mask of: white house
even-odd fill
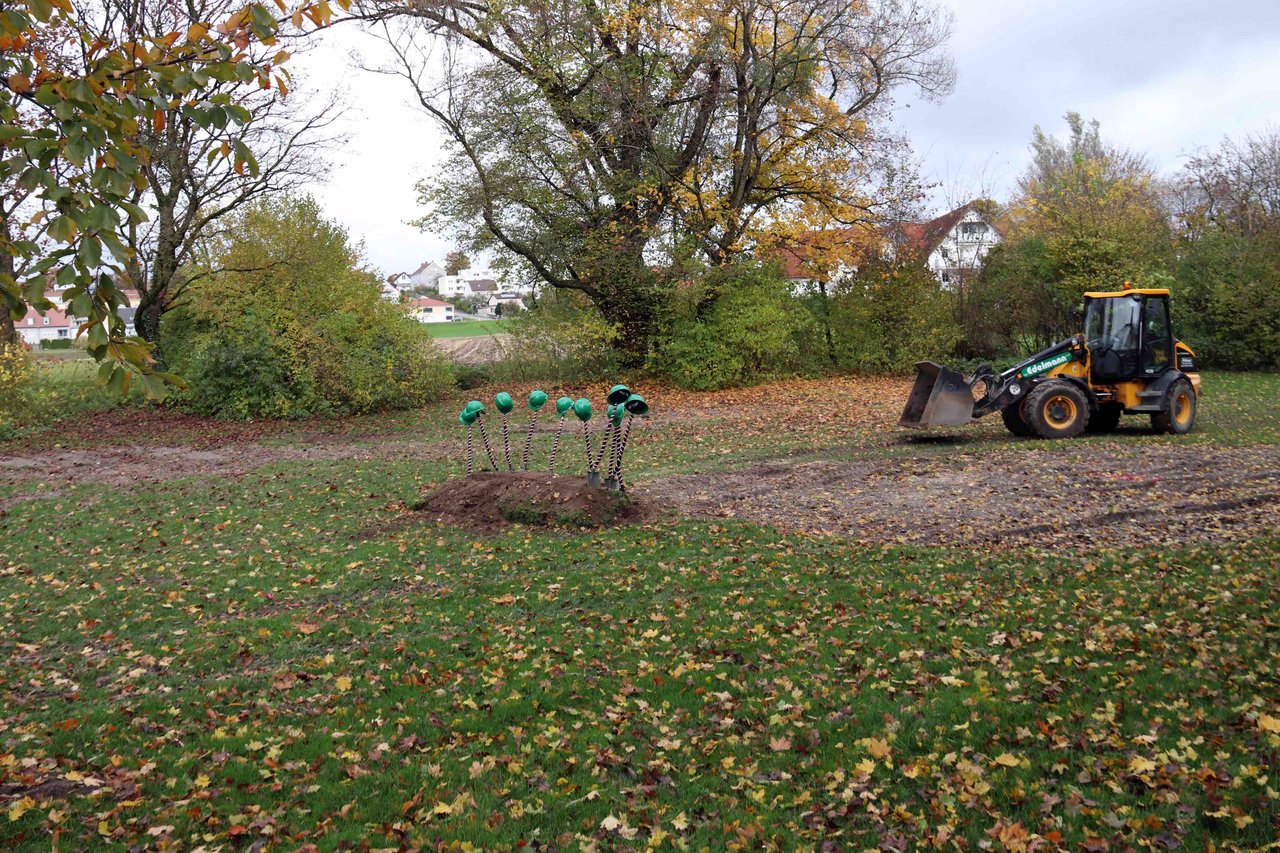
[[[923,225],[917,247],[927,251],[927,266],[946,288],[958,287],[967,276],[976,273],[989,251],[1003,239],[1004,226],[985,215],[969,203]]]
[[[912,252],[923,258],[927,267],[945,288],[958,287],[965,277],[977,271],[989,251],[1003,239],[1004,226],[980,211],[974,203],[969,203],[926,222],[898,222],[884,228],[872,239],[881,241],[885,255],[892,257],[900,252]],[[799,292],[812,292],[856,269],[845,262],[829,262],[832,247],[858,239],[859,235],[850,227],[806,234],[778,253],[785,275]],[[863,243],[867,232],[862,232]]]
[[[410,289],[414,287],[422,287],[435,288],[440,278],[445,275],[445,270],[438,264],[433,261],[425,261],[416,269],[401,279],[402,289]]]
[[[43,316],[29,308],[23,317],[14,321],[15,329],[25,343],[36,347],[41,340],[65,339],[74,338],[78,324],[75,319],[57,307],[48,309]]]
[[[500,291],[492,294],[487,301],[485,313],[495,316],[501,316],[516,310],[525,310],[526,306],[520,293],[513,291]]]
[[[454,306],[449,303],[431,298],[423,297],[409,300],[407,303],[411,317],[419,322],[426,323],[450,322],[454,320]]]

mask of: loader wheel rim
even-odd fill
[[[1046,421],[1050,426],[1056,429],[1066,428],[1075,422],[1078,415],[1077,403],[1067,395],[1060,394],[1049,398],[1045,402],[1042,410]]]
[[[1189,423],[1192,416],[1193,406],[1189,393],[1185,391],[1180,391],[1175,397],[1173,407],[1173,420],[1180,426],[1185,426]]]

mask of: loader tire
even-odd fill
[[[1184,379],[1178,379],[1172,383],[1166,394],[1162,411],[1151,415],[1152,428],[1158,433],[1185,434],[1191,432],[1195,421],[1197,405],[1196,395],[1190,383]]]
[[[1030,437],[1036,434],[1023,415],[1024,399],[1016,401],[1003,409],[1001,414],[1004,424],[1010,433],[1019,437]]]
[[[1027,397],[1024,411],[1028,422],[1037,436],[1046,439],[1069,438],[1077,437],[1085,431],[1090,417],[1089,403],[1084,391],[1073,383],[1061,380],[1052,380],[1038,385]]]
[[[1089,434],[1101,434],[1114,432],[1118,427],[1123,410],[1123,406],[1116,404],[1103,404],[1095,411],[1091,413],[1086,429]]]

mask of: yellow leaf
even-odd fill
[[[890,754],[891,749],[887,741],[875,738],[870,738],[868,742],[868,751],[875,760],[882,760]]]
[[[621,821],[612,815],[609,815],[601,821],[600,827],[606,831],[612,832],[618,829],[621,825]]]
[[[8,813],[8,817],[10,821],[17,821],[28,811],[36,806],[36,802],[29,796],[16,801],[9,806]]]
[[[689,822],[685,812],[681,812],[672,820],[672,826],[677,830],[682,832],[689,827]]]
[[[1142,756],[1136,756],[1131,759],[1129,766],[1130,771],[1136,774],[1146,773],[1156,769],[1156,762]]]
[[[1261,731],[1280,734],[1280,717],[1274,717],[1267,714],[1260,714],[1258,718],[1258,726]]]
[[[440,802],[433,808],[433,814],[440,816],[447,816],[452,814],[452,808],[448,803]]]
[[[1019,765],[1019,759],[1011,753],[1006,752],[994,759],[994,763],[998,765],[1011,768]]]
[[[352,679],[347,676],[340,676],[335,679],[335,684],[340,691],[345,692],[349,690],[352,686]]]

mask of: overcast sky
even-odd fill
[[[1187,153],[1222,139],[1280,126],[1280,0],[942,0],[956,17],[951,49],[960,75],[954,93],[940,105],[900,98],[899,121],[921,159],[923,175],[938,186],[932,201],[937,212],[982,190],[1004,198],[1028,159],[1027,146],[1035,124],[1056,135],[1065,134],[1064,113],[1070,109],[1099,120],[1106,140],[1146,152],[1158,169],[1175,170]],[[384,53],[377,39],[341,25],[324,34],[321,45],[297,61],[294,73],[311,88],[342,87],[349,91],[348,142],[334,154],[328,181],[315,189],[327,211],[365,243],[369,260],[386,273],[411,270],[424,260],[441,260],[453,246],[446,235],[425,234],[407,223],[421,214],[413,185],[440,161],[440,137],[410,102],[411,90],[404,81],[357,70],[350,57],[358,53],[366,65],[378,65]]]

